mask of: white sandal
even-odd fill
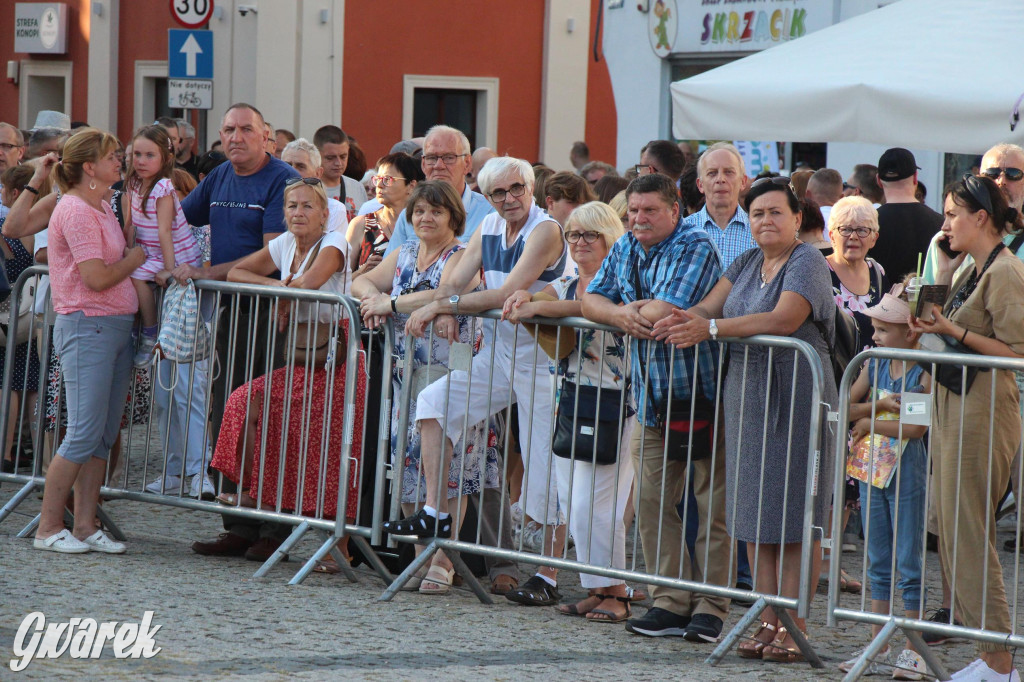
[[[36,537],[32,546],[36,549],[61,553],[84,553],[88,552],[92,549],[90,545],[75,538],[69,530],[64,529],[59,532],[46,538],[42,538]]]
[[[447,594],[452,584],[455,573],[454,568],[450,569],[445,569],[436,565],[431,565],[425,577],[423,578],[418,590],[420,594],[441,595]]]

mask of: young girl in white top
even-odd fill
[[[139,347],[135,357],[135,365],[140,367],[148,364],[156,345],[158,326],[156,299],[151,284],[159,273],[172,271],[177,265],[188,264],[197,267],[201,265],[200,249],[183,214],[171,178],[175,160],[168,134],[162,126],[155,125],[141,128],[132,140],[131,153],[125,185],[130,197],[130,216],[136,244],[142,247],[146,255],[146,262],[132,274],[131,279],[138,296],[143,329]]]

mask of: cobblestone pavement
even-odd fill
[[[825,595],[819,591],[808,630],[827,668],[816,671],[805,665],[786,665],[744,661],[732,653],[716,668],[703,663],[711,647],[673,638],[651,639],[628,634],[621,625],[595,624],[557,614],[552,608],[523,608],[498,597],[494,606],[483,605],[465,588],[442,597],[401,592],[391,604],[376,601],[384,587],[376,576],[360,569],[358,585],[337,576],[313,574],[300,586],[285,585],[299,565],[296,560],[276,566],[265,580],[251,578],[258,565],[243,559],[199,557],[188,549],[193,540],[215,536],[221,529],[220,518],[212,514],[122,500],[108,503],[105,508],[128,535],[129,551],[126,555],[60,555],[32,550],[30,540],[14,537],[40,505],[34,494],[0,528],[4,559],[0,582],[0,679],[224,679],[525,680],[529,679],[646,680],[814,680],[842,678],[835,666],[867,641],[868,627],[847,623],[831,629],[824,625]],[[109,645],[100,660],[34,660],[24,672],[15,674],[7,667],[18,626],[29,612],[42,611],[50,623],[85,616],[101,621],[140,621],[146,610],[155,611],[157,655],[149,660],[116,660]],[[973,659],[973,646],[960,643],[940,647],[940,654],[952,671]],[[563,571],[559,585],[566,602],[584,596],[576,575]],[[849,555],[844,566],[853,574],[862,575],[859,556]],[[316,545],[309,535],[295,555],[308,557]],[[10,483],[0,488],[0,502],[6,502],[17,489]],[[735,622],[742,610],[734,605],[727,627]],[[845,596],[846,606],[860,604],[860,597]],[[933,574],[930,595],[939,595]],[[999,532],[999,545],[1010,532]]]

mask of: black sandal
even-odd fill
[[[585,617],[588,622],[599,623],[621,623],[632,617],[631,606],[631,597],[627,596],[599,595],[606,599],[614,599],[625,604],[625,613],[621,615],[607,609],[594,608]]]
[[[413,515],[397,521],[390,521],[382,524],[383,530],[390,534],[412,536],[423,538],[437,537],[443,539],[451,538],[452,528],[452,519],[451,515],[444,519],[434,518],[421,509]]]
[[[560,595],[555,587],[551,585],[541,577],[535,575],[530,578],[520,587],[507,593],[506,598],[513,602],[529,606],[548,606],[556,604],[560,600]]]

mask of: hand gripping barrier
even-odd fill
[[[1024,372],[1024,360],[976,355],[874,347],[858,355],[850,363],[839,386],[839,428],[833,493],[836,501],[843,499],[848,464],[876,485],[861,484],[861,513],[864,519],[865,557],[856,569],[873,580],[871,599],[889,603],[887,612],[873,613],[866,589],[855,604],[841,603],[841,543],[835,543],[829,573],[828,626],[843,620],[882,626],[844,679],[858,680],[900,629],[939,680],[949,679],[948,672],[923,637],[962,637],[990,650],[1024,646],[1024,638],[1018,632],[1021,566],[1020,543],[1010,559],[1001,557],[995,546],[996,526],[1011,474],[1019,481],[1021,430],[1018,390],[1011,371]],[[966,383],[971,367],[978,370],[965,400],[932,381],[931,396],[903,393],[895,435],[884,436],[875,430],[883,410],[869,396],[885,397],[878,389],[882,372],[908,376],[918,364],[933,378],[943,364],[950,375]],[[852,453],[846,426],[851,420],[851,389],[862,368],[870,373],[866,382],[871,409],[860,408],[871,424],[866,436],[877,441],[873,457],[862,447]],[[927,584],[942,578],[948,587],[943,603],[950,603],[958,624],[925,618]],[[923,411],[928,430],[927,444],[914,442],[904,431],[919,428],[911,414]],[[938,533],[940,558],[929,561],[925,538],[929,531]],[[842,515],[834,514],[831,537],[842,538]],[[897,586],[902,589],[903,610],[894,605]],[[1021,537],[1021,518],[1018,513],[1013,538]],[[932,514],[938,525],[930,526]]]
[[[367,443],[365,414],[371,408],[356,401],[368,380],[360,374],[360,326],[357,306],[351,299],[324,292],[199,280],[201,324],[210,324],[216,357],[187,365],[160,360],[136,375],[121,436],[120,459],[111,458],[101,496],[108,500],[125,499],[217,513],[241,523],[278,524],[279,528],[295,527],[281,546],[255,573],[261,578],[312,528],[324,537],[322,544],[289,582],[300,583],[329,552],[349,579],[356,578],[336,547],[346,534],[366,562],[388,583],[393,579],[366,541],[373,535],[375,489],[382,485],[363,474],[359,456],[380,447],[387,432],[384,418],[376,443]],[[255,482],[227,504],[214,503],[210,491],[196,487],[195,472],[205,472],[214,446],[230,431],[237,448],[218,449],[213,461],[225,475],[220,490],[233,491],[230,479]],[[21,483],[22,487],[0,511],[0,522],[44,482],[43,459],[37,455],[32,474],[0,474],[0,480]],[[0,432],[6,432],[11,403],[12,347],[9,343],[0,408]],[[54,449],[59,442],[62,392],[57,389],[51,406]],[[381,336],[383,372],[390,374],[393,337],[387,329]],[[44,267],[29,268],[16,283],[11,305],[14,309],[28,279],[47,271]],[[321,369],[314,371],[313,349],[325,346],[344,350],[330,352]],[[52,316],[42,332],[42,358],[50,358]],[[125,538],[102,506],[98,515],[116,538]],[[38,517],[18,534],[22,538],[34,532]],[[45,410],[41,410],[35,432],[43,434]],[[47,395],[44,371],[38,387],[40,397]],[[279,329],[279,316],[288,307],[292,312]],[[308,329],[300,328],[298,310],[308,321]],[[330,344],[346,335],[348,346]],[[305,350],[306,360],[295,354]]]
[[[497,311],[487,311],[474,319],[475,355],[452,348],[446,357],[414,361],[411,350],[418,341],[407,335],[404,357],[396,358],[398,393],[396,454],[390,464],[378,459],[379,477],[392,479],[390,521],[398,521],[402,503],[407,517],[425,501],[433,507],[446,498],[453,518],[452,538],[391,535],[391,542],[418,543],[423,549],[380,597],[387,602],[414,576],[421,575],[440,551],[484,604],[492,599],[458,554],[477,554],[492,564],[501,560],[575,571],[613,583],[629,579],[655,587],[652,597],[708,602],[726,615],[730,598],[754,603],[707,660],[716,664],[769,607],[775,611],[813,667],[822,665],[788,610],[805,619],[815,582],[812,572],[816,528],[815,519],[824,406],[824,376],[819,356],[807,343],[789,338],[761,336],[724,340],[734,347],[728,372],[738,378],[727,406],[723,392],[724,354],[713,365],[715,393],[710,460],[668,461],[665,441],[650,427],[639,435],[648,407],[614,425],[619,445],[617,465],[592,465],[599,444],[565,458],[551,455],[558,389],[547,357],[525,328],[538,323],[558,333],[598,337],[592,348],[615,348],[615,329],[577,318],[527,320],[510,330]],[[758,553],[774,551],[761,534],[773,512],[757,513],[752,551],[755,590],[733,588],[739,548],[726,534],[726,421],[732,419],[730,451],[747,443],[761,467],[742,482],[760,502],[776,492],[770,461],[783,457],[782,498],[797,497],[800,514],[787,525],[785,507],[781,512],[786,538],[796,552],[779,552],[778,575],[788,577],[787,596],[781,596],[780,583],[758,574]],[[650,389],[651,373],[621,362],[631,356],[632,339],[626,337],[617,351],[576,356],[575,376],[626,376]],[[631,566],[625,562],[626,496],[635,469],[642,474],[633,483],[640,532],[634,535]],[[531,525],[510,510],[509,485],[519,492],[521,507],[536,521],[531,544]],[[687,363],[690,394],[699,389],[701,364]],[[680,540],[689,521],[696,525],[696,545],[690,552]],[[517,444],[523,458],[522,484],[511,479]],[[576,544],[577,559],[569,557],[570,543],[559,539],[567,525]],[[671,353],[670,375],[686,360],[681,351]],[[444,442],[456,463],[445,467],[438,448]],[[461,528],[471,505],[477,508],[475,525]],[[738,493],[733,495],[732,536],[736,528]],[[685,493],[687,479],[692,480],[699,503]],[[421,432],[438,434],[438,444],[432,448]],[[433,328],[419,343],[434,349]],[[622,407],[635,401],[629,391],[621,391]],[[496,492],[497,505],[488,507],[487,491]],[[515,526],[515,541],[509,542],[509,526]],[[426,428],[436,419],[440,433]],[[628,455],[635,467],[622,465]],[[500,437],[482,435],[496,429]],[[708,347],[699,351],[714,359]],[[412,474],[402,471],[408,461]]]

